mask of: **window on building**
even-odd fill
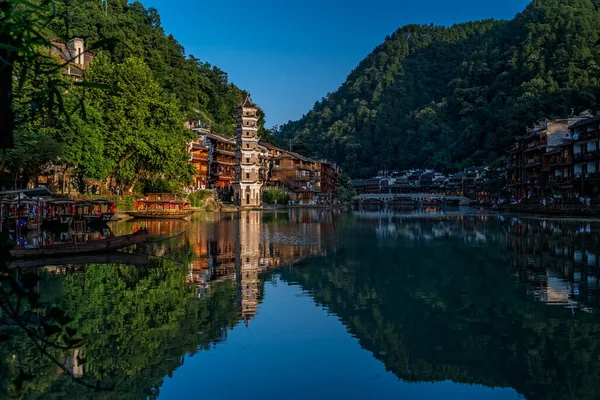
[[[246,173],[246,179],[249,179],[250,175],[249,173]]]

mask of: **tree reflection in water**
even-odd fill
[[[190,221],[144,223],[154,235],[171,236],[184,230],[186,234],[148,246],[152,262],[147,266],[95,265],[44,268],[40,291],[45,302],[62,307],[74,320],[71,325],[87,340],[84,345],[69,352],[54,352],[81,379],[115,386],[113,392],[87,392],[88,397],[129,398],[156,397],[165,377],[182,365],[185,356],[216,346],[227,339],[227,332],[242,322],[246,324],[260,311],[265,281],[278,274],[286,282],[298,284],[318,302],[339,317],[361,344],[398,377],[407,381],[452,381],[513,388],[528,398],[595,398],[599,389],[596,376],[600,370],[600,350],[595,340],[600,332],[598,284],[600,225],[512,217],[427,214],[411,215],[364,213],[345,215],[321,211],[297,211],[274,213],[249,212],[221,217],[208,214],[196,216]],[[36,377],[26,382],[22,395],[50,397],[82,396],[82,387],[63,377],[54,365],[32,349],[22,337],[0,345],[2,389],[12,392],[11,381],[21,368]],[[115,231],[129,231],[144,222],[115,225]]]
[[[576,398],[596,398],[600,388],[597,375],[600,370],[600,322],[596,314],[598,310],[598,227],[580,223],[553,223],[549,221],[490,217],[421,218],[367,215],[358,223],[341,233],[342,250],[317,261],[280,272],[283,279],[300,285],[331,312],[339,316],[363,347],[370,351],[401,379],[409,381],[434,381],[449,380],[499,387],[512,387],[528,398],[553,399]]]

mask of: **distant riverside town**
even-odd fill
[[[402,171],[383,172],[378,176],[367,179],[355,179],[351,181],[352,188],[359,194],[394,194],[423,193],[462,196],[475,200],[487,200],[489,195],[485,186],[489,181],[490,171],[489,167],[471,167],[462,172],[447,175],[428,169],[417,169]]]
[[[493,170],[488,167],[472,167],[458,173],[447,175],[432,170],[420,169],[382,173],[378,176],[367,179],[356,179],[352,181],[353,188],[360,194],[381,194],[430,193],[462,196],[481,202],[494,200],[502,202],[519,202],[524,199],[546,200],[561,199],[587,199],[591,196],[598,196],[600,189],[600,115],[593,116],[587,111],[581,114],[564,119],[544,119],[527,128],[524,135],[516,139],[514,145],[508,151],[508,161],[505,167]],[[494,189],[491,181],[500,179],[506,183]]]

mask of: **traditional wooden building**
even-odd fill
[[[572,136],[573,179],[572,182],[573,190],[577,192],[598,195],[600,191],[600,115],[594,117],[579,121],[571,125],[570,129]]]
[[[273,159],[271,169],[270,178],[273,183],[281,188],[289,190],[293,201],[297,204],[310,204],[316,201],[316,197],[321,191],[321,163],[292,152],[285,152]]]
[[[195,189],[204,189],[208,188],[208,168],[209,164],[208,151],[208,146],[203,143],[194,142],[190,144],[191,161],[194,168],[194,174],[192,178],[194,182],[193,187]]]
[[[209,188],[226,189],[231,189],[232,184],[235,179],[236,153],[236,143],[234,139],[213,133],[206,134],[206,143],[208,147],[209,160],[208,175]]]
[[[572,139],[567,138],[562,140],[551,149],[546,152],[543,162],[543,169],[548,171],[547,177],[545,182],[549,191],[553,193],[560,193],[568,195],[573,189],[573,158],[572,154],[573,148]]]
[[[598,166],[598,137],[587,133],[594,131],[594,118],[589,118],[589,112],[566,119],[549,120],[545,119],[537,122],[533,127],[528,129],[526,135],[518,139],[510,154],[510,160],[508,168],[509,187],[515,198],[532,197],[543,197],[557,195],[568,197],[576,193],[591,193],[600,181],[595,183]]]
[[[207,139],[207,135],[210,133],[210,129],[200,121],[197,120],[185,121],[185,127],[192,130],[196,135],[195,140],[190,143],[189,150],[192,164],[194,168],[193,183],[192,188],[197,190],[209,188],[208,172],[209,170],[209,148]]]
[[[320,189],[320,193],[325,194],[335,194],[337,189],[341,184],[341,176],[339,167],[334,163],[324,161],[320,163],[321,168],[320,175],[321,180]]]
[[[378,178],[370,178],[368,179],[356,179],[352,180],[351,185],[355,191],[359,194],[375,194],[380,192],[380,186]]]
[[[537,196],[541,194],[542,190],[542,157],[545,151],[546,146],[543,125],[537,124],[532,128],[528,128],[526,135],[519,138],[510,152],[509,171],[509,185],[516,197]]]

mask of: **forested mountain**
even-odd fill
[[[106,11],[99,0],[55,0],[57,14],[62,17],[55,19],[51,32],[65,39],[76,37],[85,38],[87,47],[94,46],[100,41],[105,44],[99,46],[101,50],[109,52],[113,62],[119,63],[128,58],[135,57],[143,59],[152,71],[155,79],[169,96],[176,98],[182,111],[190,118],[198,118],[211,125],[216,132],[233,134],[235,125],[235,108],[241,103],[246,93],[229,81],[226,73],[218,68],[191,55],[186,55],[185,50],[172,35],[166,35],[161,25],[161,20],[157,10],[153,8],[146,9],[139,1],[129,3],[128,0],[109,0]],[[105,39],[115,39],[110,42]]]
[[[484,21],[463,23],[449,27],[416,25],[402,27],[389,37],[361,62],[337,91],[326,96],[298,121],[288,123],[280,129],[280,140],[293,140],[294,146],[315,156],[336,160],[352,176],[366,176],[382,169],[399,169],[413,167],[429,167],[447,171],[475,164],[491,163],[505,154],[514,138],[524,132],[525,126],[542,117],[565,117],[574,110],[595,109],[600,97],[600,0],[535,0],[511,21]]]

